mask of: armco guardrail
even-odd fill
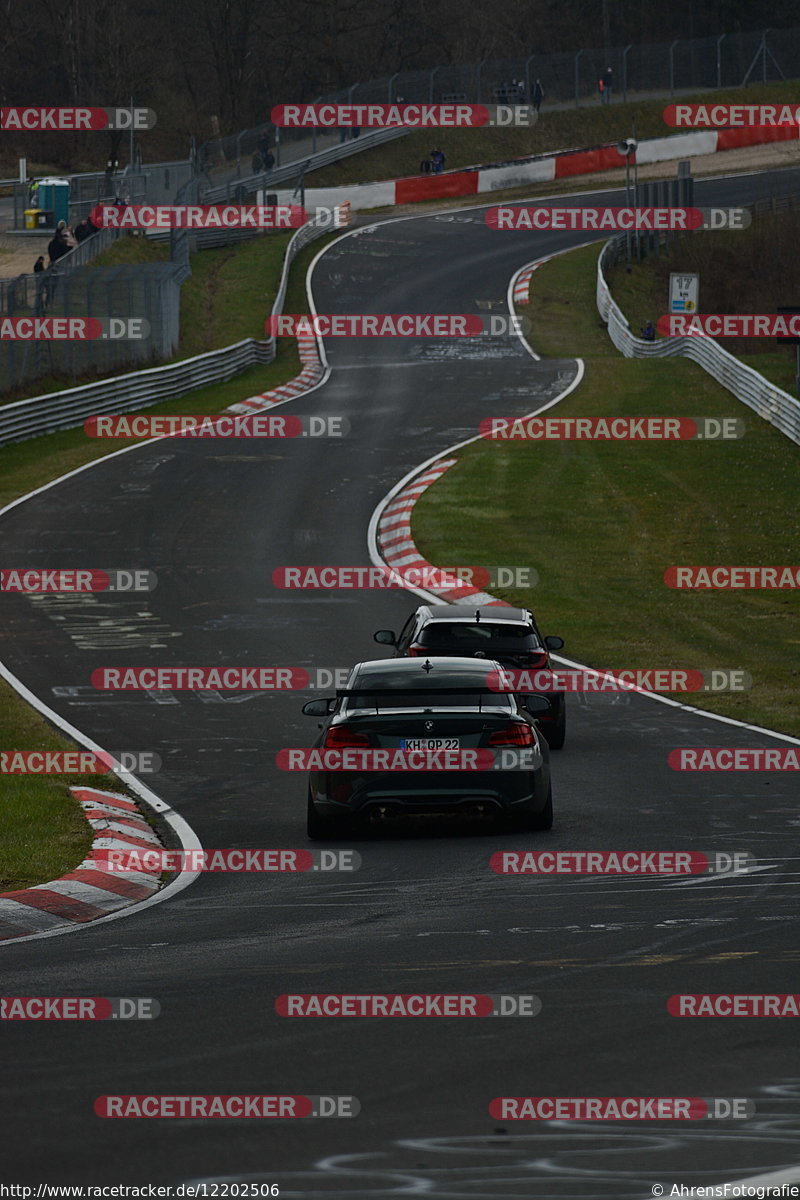
[[[637,337],[631,331],[629,324],[611,295],[604,274],[604,268],[615,262],[624,249],[627,240],[623,235],[606,243],[598,258],[596,295],[599,314],[607,326],[612,341],[625,357],[648,358],[684,356],[697,363],[724,387],[795,443],[800,445],[800,400],[772,384],[761,375],[724,349],[711,337],[668,338],[649,343]]]
[[[266,364],[274,360],[276,349],[274,337],[264,340],[249,338],[230,346],[182,361],[126,374],[87,385],[20,401],[0,407],[0,447],[50,433],[80,426],[90,415],[128,412],[151,406],[198,388],[228,380],[255,364]],[[316,238],[331,232],[329,225],[309,222],[295,233],[287,246],[278,292],[272,310],[274,315],[282,311],[291,263],[299,251]]]
[[[267,172],[231,179],[225,184],[201,189],[203,203],[233,200],[237,195],[264,189],[268,192],[276,186],[296,179],[301,170],[311,172],[373,147],[406,135],[412,131],[408,128],[399,127],[363,132],[360,137],[328,148],[311,155],[307,155]]]

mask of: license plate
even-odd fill
[[[460,742],[459,738],[413,738],[400,740],[400,749],[407,751],[448,750],[457,750],[460,746]]]

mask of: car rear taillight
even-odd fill
[[[495,746],[500,745],[523,746],[535,746],[535,741],[532,729],[527,723],[521,722],[512,724],[501,730],[495,732],[490,735],[489,744]]]
[[[414,657],[427,655],[429,652],[426,648],[416,644],[409,645],[407,652],[408,656]]]
[[[357,732],[345,725],[332,726],[327,731],[323,748],[330,749],[338,749],[351,747],[356,748],[368,747],[370,743],[369,737],[365,734]]]

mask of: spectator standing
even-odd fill
[[[656,329],[651,320],[649,320],[642,329],[642,339],[653,343],[656,339]]]
[[[540,80],[537,77],[532,96],[533,105],[537,113],[539,112],[542,101],[544,97],[544,90]]]
[[[50,261],[50,266],[54,265],[58,260],[68,253],[70,248],[67,244],[63,232],[58,229],[48,245],[48,253]]]
[[[257,151],[259,154],[263,163],[270,150],[270,142],[268,134],[264,131],[259,137],[257,141]]]
[[[80,244],[97,231],[87,217],[82,220],[75,229],[74,236],[76,244]]]
[[[39,273],[45,270],[45,264],[43,256],[39,256],[36,261],[33,268],[34,273]]]
[[[602,102],[605,103],[610,103],[611,101],[613,86],[613,74],[612,69],[609,65],[603,77]]]
[[[269,149],[263,161],[263,167],[265,172],[271,172],[275,164],[275,157]]]
[[[430,152],[430,156],[433,166],[433,173],[438,174],[443,172],[446,159],[444,152],[440,149],[436,148]]]

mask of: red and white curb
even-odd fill
[[[0,894],[0,941],[72,927],[92,921],[151,897],[160,887],[160,877],[138,870],[110,873],[97,856],[98,851],[125,850],[134,847],[149,849],[162,847],[162,843],[132,800],[119,794],[81,787],[69,789],[79,801],[85,816],[95,833],[90,854],[76,868],[54,881],[22,890]]]
[[[411,534],[411,518],[414,506],[422,494],[458,461],[455,457],[437,461],[405,487],[383,508],[377,524],[377,545],[384,563],[399,574],[410,571],[441,574],[443,584],[449,582],[448,575],[421,557]],[[452,576],[452,587],[428,588],[449,603],[471,602],[485,606],[508,606],[505,602],[458,580],[456,576]]]
[[[530,300],[530,285],[533,274],[539,267],[559,256],[563,252],[557,252],[541,258],[521,269],[515,277],[513,285],[513,304],[528,304]],[[582,243],[585,245],[590,243]]]
[[[303,366],[300,374],[288,382],[265,393],[249,397],[230,406],[225,411],[245,414],[264,410],[304,393],[322,380],[324,369],[315,338],[308,336],[299,336],[297,340],[299,356]]]

